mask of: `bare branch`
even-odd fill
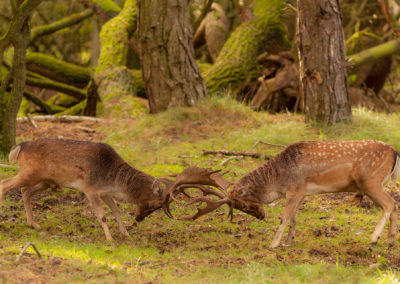
[[[250,148],[253,149],[259,144],[262,144],[270,146],[279,147],[286,147],[286,145],[281,144],[277,144],[261,141],[263,140],[259,140]]]
[[[34,128],[38,129],[39,128],[37,124],[33,118],[31,114],[30,116],[29,112],[26,116],[31,124],[32,124]]]
[[[216,155],[221,154],[227,156],[245,156],[253,158],[268,160],[272,157],[271,156],[259,153],[253,152],[236,151],[218,150],[203,150],[203,155]]]

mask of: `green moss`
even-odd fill
[[[46,102],[53,105],[58,105],[64,107],[69,107],[69,106],[77,104],[79,102],[78,99],[75,98],[62,93],[57,93],[48,99]]]
[[[284,36],[283,19],[283,1],[280,0],[267,1],[262,9],[263,13],[257,18],[241,25],[232,33],[222,49],[214,65],[203,73],[205,81],[210,93],[215,93],[242,83],[252,79],[259,73],[256,58],[262,49],[274,48],[287,45],[287,42]]]
[[[121,8],[115,3],[111,0],[90,0],[94,3],[104,12],[110,17],[113,17],[117,15],[121,10]]]
[[[144,94],[145,92],[144,84],[142,76],[142,71],[140,70],[130,70],[131,73],[134,79],[134,86],[135,92],[136,94],[140,94],[140,93]]]
[[[89,69],[72,64],[55,58],[41,53],[29,52],[26,55],[26,64],[33,64],[41,68],[43,68],[61,77],[66,79],[70,84],[86,85],[90,81],[91,77],[91,73],[90,69]]]
[[[136,2],[135,0],[127,0],[120,14],[107,22],[103,26],[100,33],[100,39],[101,47],[100,56],[98,61],[98,65],[96,69],[96,74],[100,73],[105,69],[117,66],[125,66],[127,62],[128,46],[129,35],[133,32],[136,24],[136,17],[137,13]]]
[[[86,108],[87,101],[85,98],[85,100],[77,104],[72,107],[67,109],[64,111],[58,113],[55,115],[83,115],[84,111],[85,107]]]
[[[30,105],[29,101],[25,98],[23,96],[21,103],[17,116],[20,117],[25,117],[31,111],[30,109]]]

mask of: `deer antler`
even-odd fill
[[[186,206],[197,203],[201,203],[205,202],[207,205],[204,209],[197,208],[198,212],[191,216],[183,216],[178,219],[185,220],[194,220],[216,209],[222,205],[227,204],[231,207],[233,206],[232,202],[227,196],[227,192],[226,190],[232,183],[221,176],[226,173],[221,173],[221,170],[215,170],[196,167],[190,167],[185,169],[182,173],[176,175],[176,179],[174,185],[170,187],[168,198],[171,197],[171,199],[177,201],[176,196],[182,194],[189,198],[189,201],[184,205]],[[202,196],[192,197],[184,190],[188,188],[193,188],[198,189],[202,192]],[[207,197],[207,195],[212,195],[217,196],[220,200],[213,200]],[[204,185],[212,186],[218,188],[220,191],[214,189]]]
[[[195,220],[201,216],[213,211],[219,207],[224,204],[228,204],[231,208],[230,202],[232,201],[228,198],[221,199],[216,201],[210,199],[206,197],[198,197],[185,204],[185,206],[187,206],[196,203],[201,203],[206,201],[207,205],[204,209],[197,208],[198,212],[193,215],[189,216],[182,216],[177,219],[184,220]]]

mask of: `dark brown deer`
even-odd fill
[[[120,232],[125,235],[129,235],[122,222],[120,212],[113,199],[123,200],[136,205],[135,219],[140,222],[148,215],[162,207],[168,216],[172,217],[168,207],[169,203],[164,202],[168,193],[168,188],[174,182],[167,179],[158,179],[132,167],[127,163],[107,144],[71,140],[51,139],[41,139],[34,141],[21,143],[13,148],[9,155],[9,162],[19,162],[19,172],[17,176],[2,180],[0,184],[0,208],[6,192],[13,188],[21,188],[28,225],[37,228],[41,228],[34,220],[31,205],[31,198],[34,193],[52,187],[66,187],[82,191],[88,199],[104,231],[107,241],[112,239],[106,220],[105,212],[101,204],[101,199],[109,206],[118,224]]]
[[[394,201],[388,193],[383,190],[385,185],[391,178],[396,184],[400,169],[400,160],[399,156],[393,147],[382,142],[363,140],[361,141],[305,142],[300,142],[289,145],[279,154],[263,165],[244,176],[233,185],[227,194],[222,191],[218,192],[211,188],[205,188],[204,183],[226,189],[226,182],[221,183],[221,176],[217,176],[217,173],[204,169],[203,173],[208,173],[213,182],[206,181],[205,179],[193,181],[192,186],[201,190],[204,195],[212,194],[218,197],[218,200],[213,200],[205,196],[190,198],[188,204],[206,202],[207,206],[192,216],[184,216],[183,219],[195,219],[214,210],[224,204],[228,204],[231,208],[235,208],[261,219],[266,216],[262,205],[286,197],[286,204],[282,216],[280,225],[270,246],[272,248],[279,246],[284,229],[289,223],[289,229],[287,242],[290,244],[295,235],[295,214],[305,196],[326,193],[351,192],[364,193],[383,209],[383,214],[371,237],[371,243],[376,244],[388,219],[391,221],[388,232],[388,245],[394,245],[397,232],[397,207]],[[185,192],[185,188],[190,187],[187,181],[181,182],[176,182],[170,191],[172,197]],[[196,171],[202,171],[198,167]]]

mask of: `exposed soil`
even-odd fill
[[[34,128],[33,125],[28,122],[24,122],[22,123],[17,123],[17,136],[25,140],[33,140],[41,138],[49,138],[72,139],[99,142],[104,136],[98,129],[98,124],[90,122],[76,122],[72,123],[54,122],[36,122],[39,128]]]

